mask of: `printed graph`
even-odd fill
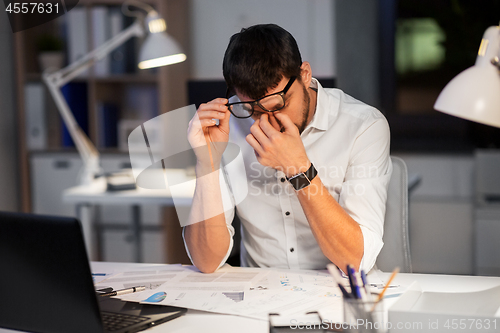
[[[240,302],[244,300],[244,292],[223,292],[222,294],[228,298],[234,301],[235,302]]]

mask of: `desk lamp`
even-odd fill
[[[166,23],[151,6],[137,1],[130,0],[123,3],[122,10],[125,15],[137,17],[134,23],[80,59],[64,68],[53,72],[49,69],[43,73],[43,79],[47,86],[64,121],[80,155],[83,160],[84,164],[79,176],[79,184],[83,185],[90,184],[95,177],[101,173],[98,151],[76,121],[66,101],[61,92],[60,88],[76,77],[86,69],[90,67],[103,58],[116,48],[124,43],[132,37],[141,37],[148,34],[140,50],[138,68],[145,69],[178,63],[186,60],[186,55],[182,53],[180,48],[175,41],[166,32]],[[130,12],[131,5],[145,11],[147,15],[135,10]]]
[[[484,34],[481,42],[476,60],[475,65],[462,72],[450,81],[442,91],[435,102],[434,107],[438,111],[491,126],[500,127],[500,26],[492,26],[487,29]]]

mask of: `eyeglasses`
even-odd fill
[[[254,112],[254,106],[256,105],[260,107],[263,111],[270,112],[274,112],[283,109],[285,105],[285,100],[284,96],[292,85],[297,77],[296,76],[292,76],[283,90],[279,92],[274,93],[253,101],[249,101],[228,103],[226,105],[231,113],[237,118],[248,118],[252,116]],[[226,93],[226,97],[229,100],[237,97],[235,96],[229,97],[229,89]]]

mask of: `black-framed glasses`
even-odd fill
[[[249,101],[228,103],[226,105],[231,113],[237,118],[248,118],[252,116],[254,112],[255,105],[259,106],[263,111],[268,112],[274,112],[283,109],[285,105],[285,95],[294,82],[297,77],[296,76],[292,76],[283,90],[263,97],[253,101]],[[226,93],[226,98],[230,101],[229,94],[229,89]]]

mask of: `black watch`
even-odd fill
[[[308,170],[304,173],[300,173],[289,178],[287,176],[287,179],[294,188],[297,191],[302,189],[310,185],[310,184],[317,174],[317,170],[315,168],[312,163],[311,164]]]

